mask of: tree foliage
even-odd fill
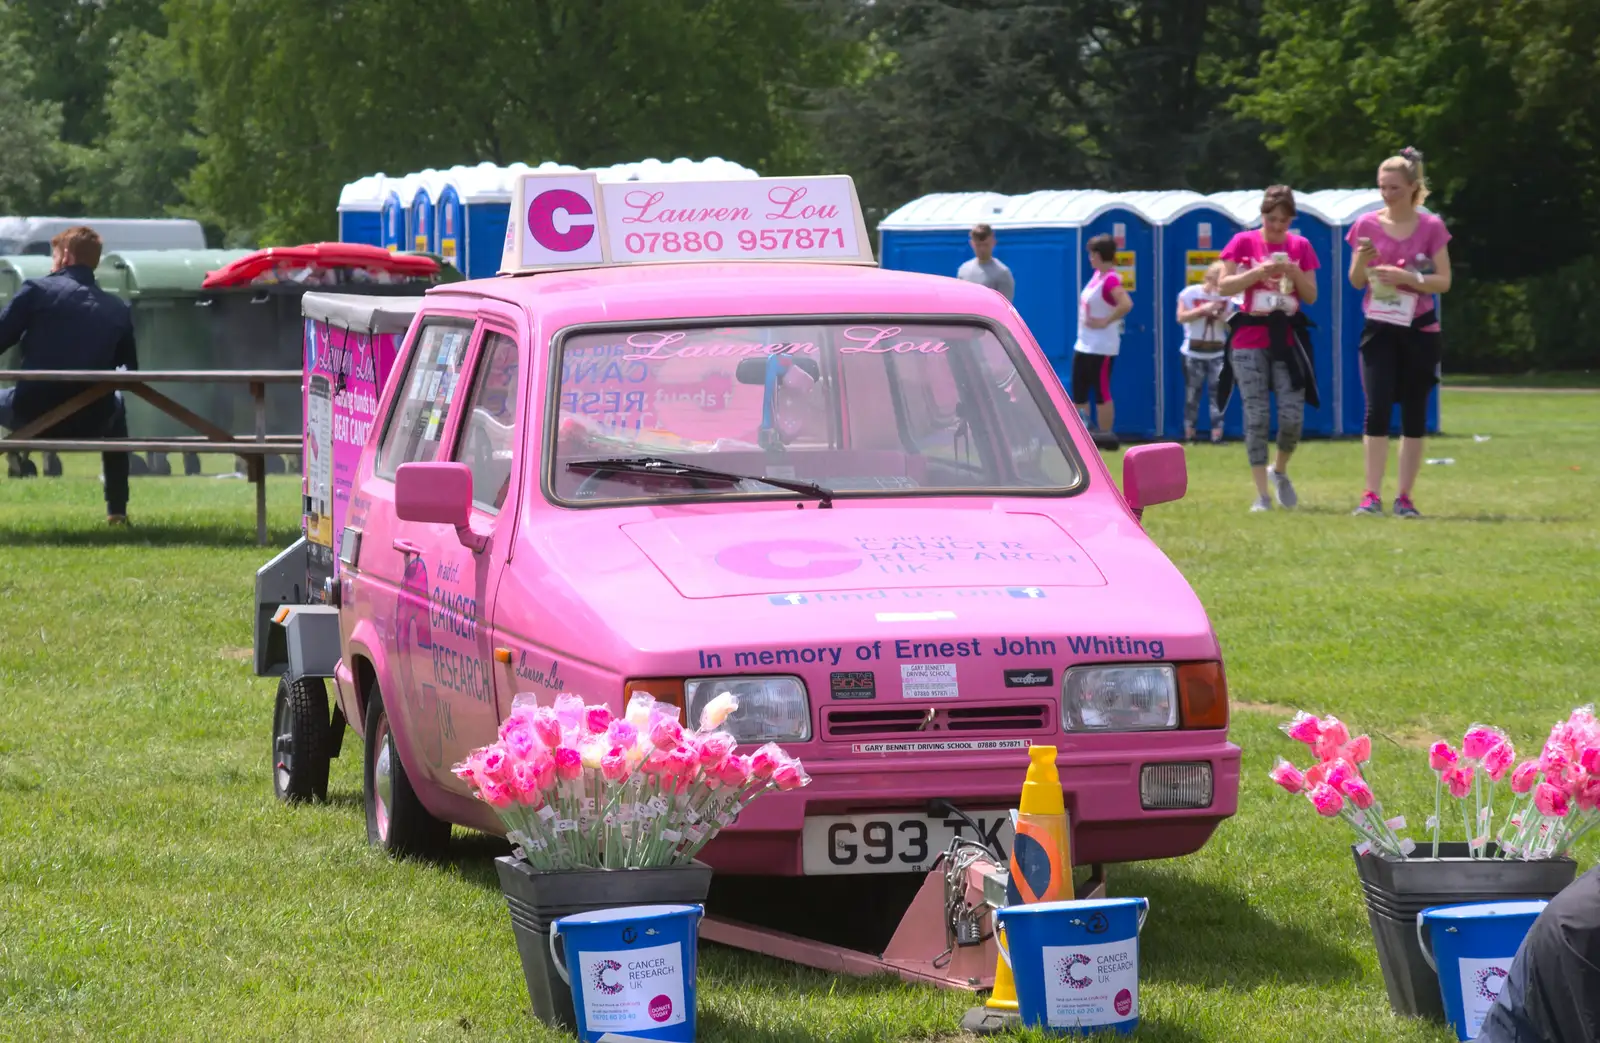
[[[0,137],[0,212],[23,213],[40,210],[47,195],[47,180],[56,163],[59,149],[58,136],[61,120],[60,106],[52,102],[34,100],[31,94],[32,72],[26,56],[14,39],[0,33]]]

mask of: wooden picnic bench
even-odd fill
[[[0,382],[21,380],[84,383],[89,387],[0,440],[0,451],[89,452],[227,453],[245,459],[248,479],[255,484],[258,544],[267,544],[265,493],[266,455],[299,455],[303,446],[301,433],[267,435],[265,393],[267,384],[300,384],[303,376],[300,370],[140,371],[80,371],[0,370]],[[126,439],[41,438],[40,434],[101,398],[120,389],[135,395],[200,434],[156,439],[131,437]],[[246,384],[253,399],[255,421],[253,435],[235,435],[149,386],[158,383]]]

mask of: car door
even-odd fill
[[[494,663],[490,607],[494,606],[511,548],[522,468],[519,463],[520,415],[525,397],[519,340],[510,322],[491,317],[480,333],[467,392],[448,459],[467,464],[473,475],[472,529],[489,538],[485,550],[461,558],[461,566],[439,590],[445,601],[471,606],[470,639],[449,628],[434,644],[446,648],[446,672],[471,657],[475,661],[468,669],[471,684],[440,685],[441,719],[449,726],[441,732],[445,767],[461,761],[471,750],[495,740],[500,719],[510,710],[510,693],[494,681],[505,670]],[[451,775],[443,782],[461,793],[470,792],[467,784]]]
[[[371,586],[371,611],[388,646],[386,650],[392,668],[384,698],[389,713],[401,720],[428,777],[441,780],[450,773],[444,745],[454,731],[455,701],[440,695],[469,687],[481,694],[492,690],[487,674],[475,681],[474,667],[480,658],[472,648],[477,613],[460,577],[470,589],[476,570],[471,554],[450,526],[403,521],[394,515],[394,476],[401,463],[437,461],[459,418],[459,403],[465,396],[467,366],[481,330],[473,315],[424,315],[391,406],[366,488],[368,523],[361,555],[363,574]]]

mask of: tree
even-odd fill
[[[1264,179],[1272,164],[1254,129],[1226,110],[1227,78],[1253,68],[1256,0],[1147,0],[1137,5],[1105,0],[945,0],[879,0],[871,5],[850,5],[850,23],[869,49],[868,69],[859,81],[832,92],[827,120],[837,159],[860,177],[866,195],[889,206],[930,191],[977,190],[1021,192],[1050,187],[1183,188],[1218,189]]]
[[[61,119],[60,105],[52,102],[33,100],[30,92],[32,76],[25,54],[10,35],[0,31],[0,112],[5,116],[0,121],[0,189],[0,213],[39,213],[47,196],[46,179],[57,160],[56,141]]]
[[[460,163],[556,160],[582,166],[645,158],[719,155],[768,170],[802,163],[809,129],[795,111],[807,87],[818,86],[843,68],[816,27],[790,0],[461,0],[442,15],[437,3],[409,0],[171,0],[168,14],[199,87],[200,162],[189,185],[195,200],[226,225],[273,242],[331,235],[339,185],[378,170],[394,173]]]

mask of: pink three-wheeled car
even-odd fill
[[[396,853],[441,845],[452,823],[497,833],[498,820],[449,769],[472,749],[492,741],[516,694],[575,692],[620,710],[635,689],[681,704],[690,720],[717,694],[738,694],[732,731],[751,745],[774,739],[803,759],[813,784],[760,799],[702,853],[720,873],[782,875],[924,872],[961,830],[1004,846],[1031,744],[1055,745],[1078,864],[1169,857],[1196,851],[1236,806],[1239,748],[1229,743],[1226,684],[1215,632],[1190,586],[1139,525],[1142,508],[1184,494],[1182,448],[1163,444],[1129,451],[1119,492],[1038,344],[1002,295],[955,279],[877,269],[849,178],[763,179],[715,184],[598,184],[590,175],[540,176],[520,183],[501,278],[448,284],[406,301],[307,295],[306,536],[258,576],[257,670],[282,676],[274,729],[274,777],[284,798],[320,796],[347,722],[363,739],[368,837]]]

